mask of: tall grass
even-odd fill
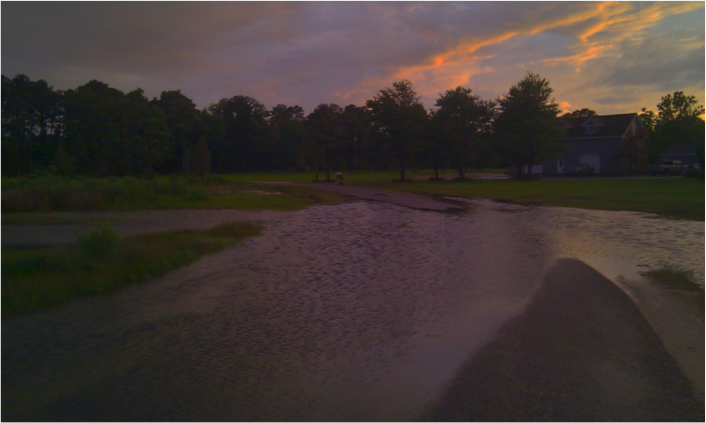
[[[278,191],[284,195],[258,195],[252,192],[253,186],[235,179],[212,174],[204,181],[198,178],[183,176],[163,176],[150,179],[139,179],[132,177],[114,178],[65,177],[50,175],[31,175],[21,178],[2,178],[2,207],[4,223],[20,222],[24,219],[11,219],[7,213],[32,212],[74,211],[186,209],[215,209],[224,208],[258,210],[296,210],[318,203],[330,204],[339,200],[336,195],[298,188],[258,186],[261,191]]]
[[[186,201],[197,201],[207,196],[205,189],[197,179],[185,177],[163,177],[151,180],[141,180],[134,177],[110,178],[66,177],[51,175],[32,175],[22,178],[2,178],[2,212],[44,212],[62,210],[70,211],[79,210],[85,211],[110,209],[114,204],[141,202],[153,202],[161,196],[169,195],[182,197]]]
[[[129,238],[116,244],[114,236],[109,230],[104,229],[92,235],[84,235],[84,241],[73,247],[30,249],[2,249],[2,315],[23,313],[61,303],[75,297],[107,291],[129,283],[145,280],[196,260],[203,255],[215,253],[236,244],[245,238],[259,234],[262,227],[246,222],[232,222],[204,231],[187,231],[151,234]]]

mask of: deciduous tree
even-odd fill
[[[704,106],[699,104],[695,96],[691,95],[687,96],[681,91],[663,96],[657,106],[658,114],[643,108],[643,112],[640,117],[652,131],[648,139],[648,158],[651,163],[657,163],[659,159],[659,154],[675,144],[680,143],[698,143],[697,150],[703,151],[703,146],[705,134],[705,126],[703,118],[704,112]]]
[[[344,139],[345,134],[342,122],[342,116],[343,110],[339,105],[322,103],[307,117],[307,129],[306,133],[307,143],[307,149],[309,153],[309,160],[313,162],[317,169],[319,165],[323,166],[326,172],[326,182],[332,181],[331,173],[336,157],[336,151]],[[318,171],[316,177],[318,180]]]
[[[212,159],[206,138],[202,136],[197,142],[196,147],[191,156],[191,164],[195,173],[203,180],[210,172]]]
[[[439,125],[448,156],[449,163],[458,173],[460,180],[465,179],[465,169],[473,164],[479,156],[482,142],[490,132],[495,110],[495,103],[491,101],[485,101],[472,94],[471,89],[460,86],[452,90],[448,90],[438,98],[435,105],[439,108],[433,117]]]
[[[582,108],[584,109],[576,110],[574,111],[569,113],[565,113],[562,117],[563,118],[575,118],[586,117],[597,116],[596,112],[592,110],[587,108]]]
[[[382,89],[373,99],[368,100],[366,104],[375,133],[377,142],[382,144],[382,149],[388,157],[394,160],[399,170],[401,182],[405,180],[405,172],[422,148],[422,138],[427,121],[427,113],[410,81],[404,80],[395,82],[391,88]]]
[[[518,170],[518,176],[522,178],[522,170],[525,165],[528,169],[528,174],[531,178],[532,166],[555,158],[562,147],[559,141],[562,133],[557,128],[559,108],[551,96],[553,91],[547,80],[529,71],[526,76],[509,90],[508,94],[498,100],[500,112],[495,122],[496,132],[503,151],[512,161]]]
[[[223,138],[215,141],[212,145],[214,158],[214,170],[218,172],[231,172],[235,171],[242,172],[253,171],[262,167],[262,153],[260,143],[265,134],[266,120],[268,112],[260,102],[249,96],[238,95],[227,99],[225,98],[208,108],[209,113],[218,119],[223,129]]]
[[[194,149],[196,142],[201,135],[199,132],[199,112],[192,100],[181,93],[179,89],[170,91],[163,91],[160,96],[154,103],[158,108],[162,110],[166,118],[166,122],[171,135],[168,143],[165,147],[165,155],[163,159],[163,170],[167,173],[174,173],[183,170],[182,159],[187,151]]]

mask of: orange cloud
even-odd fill
[[[575,11],[570,14],[544,20],[539,19],[535,22],[516,25],[511,28],[499,28],[498,32],[489,36],[479,37],[469,37],[460,41],[443,51],[436,52],[420,63],[395,69],[385,77],[365,80],[361,87],[351,91],[357,94],[372,93],[396,80],[407,79],[413,82],[420,95],[434,95],[446,89],[452,89],[459,85],[467,85],[469,80],[475,75],[494,71],[489,67],[480,64],[484,61],[493,58],[493,54],[477,54],[481,49],[502,43],[519,36],[535,35],[552,29],[579,27],[583,28],[576,34],[577,43],[571,46],[568,55],[540,60],[539,63],[551,65],[567,64],[574,67],[575,73],[580,73],[584,65],[589,61],[614,54],[614,49],[622,40],[640,38],[644,30],[654,26],[661,20],[670,15],[685,13],[705,6],[703,2],[671,3],[651,3],[642,10],[637,10],[637,6],[630,2],[608,2],[591,3],[587,9]]]
[[[535,35],[553,28],[571,26],[598,16],[605,12],[606,4],[597,3],[596,7],[589,12],[583,11],[530,25],[525,28],[505,31],[486,38],[475,37],[468,39],[462,40],[452,47],[429,58],[423,63],[401,68],[391,73],[387,79],[395,80],[406,79],[413,81],[421,94],[434,94],[440,90],[453,88],[459,85],[466,85],[473,75],[490,71],[488,67],[479,66],[480,61],[493,58],[493,55],[479,55],[475,54],[482,48],[500,44],[513,38],[524,35]],[[595,54],[600,50],[594,50],[578,58],[582,61],[587,60]]]
[[[628,2],[607,2],[599,5],[597,9],[599,13],[591,17],[592,24],[578,36],[579,42],[570,48],[577,53],[566,56],[544,59],[541,63],[552,64],[565,64],[574,65],[576,73],[580,73],[583,64],[590,60],[609,55],[615,45],[621,41],[629,38],[634,39],[641,36],[642,31],[654,26],[661,20],[670,15],[685,13],[700,8],[704,8],[704,4],[699,2],[677,3],[652,3],[643,10],[633,10],[633,6]],[[609,35],[598,41],[595,36],[602,34]]]

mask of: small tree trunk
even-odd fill
[[[315,167],[315,181],[319,182],[319,166],[318,162],[316,162]]]
[[[464,167],[460,167],[456,169],[459,175],[460,180],[461,179],[464,179],[465,177]]]
[[[353,140],[354,142],[354,171],[357,175],[358,172],[357,161],[357,153],[358,147],[357,142],[357,138],[355,135]]]
[[[438,162],[435,161],[434,166],[434,178],[436,179],[440,178],[438,176]]]

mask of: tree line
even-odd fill
[[[223,99],[201,110],[179,90],[167,91],[149,100],[140,88],[125,93],[95,79],[74,89],[56,90],[44,80],[33,81],[21,73],[11,79],[2,75],[2,174],[12,176],[27,174],[37,170],[48,170],[63,175],[79,174],[101,176],[168,174],[191,172],[198,174],[275,171],[311,171],[330,181],[333,170],[356,171],[360,169],[398,170],[402,181],[409,169],[433,168],[437,179],[439,169],[453,168],[463,180],[468,168],[531,165],[558,157],[561,135],[557,127],[559,108],[551,96],[553,91],[547,80],[533,73],[529,73],[498,100],[482,100],[468,88],[460,86],[440,94],[432,109],[425,109],[411,82],[403,79],[380,91],[362,106],[322,103],[306,116],[302,107],[279,104],[269,109],[252,97],[240,95]],[[685,113],[692,115],[704,109],[681,92],[669,97],[670,106],[659,107],[659,115],[644,110],[642,115],[659,141],[659,148],[668,148],[670,141],[666,135],[687,121],[694,128],[699,128],[692,119],[682,118]],[[577,116],[596,114],[586,108],[573,113]]]

